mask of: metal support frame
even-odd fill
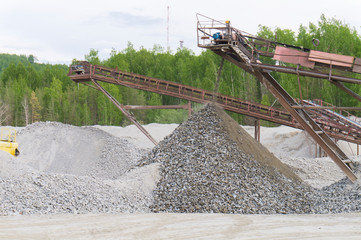
[[[350,89],[345,86],[342,82],[357,84],[361,84],[361,80],[355,78],[332,75],[331,72],[329,74],[325,73],[311,71],[305,70],[301,70],[297,68],[288,67],[282,66],[277,66],[265,64],[257,63],[251,63],[252,67],[257,68],[255,69],[267,70],[285,73],[294,74],[316,78],[325,79],[340,89],[354,98],[361,102],[361,96],[354,92]]]
[[[317,72],[308,70],[301,69],[297,70],[296,68],[290,67],[271,65],[259,63],[253,63],[250,65],[254,68],[255,68],[263,70],[267,70],[286,73],[293,74],[299,74],[299,75],[311,77],[323,79],[336,81],[343,82],[358,84],[361,84],[361,80],[356,78],[347,77],[335,75],[331,75],[328,73]]]
[[[203,46],[199,44],[200,47],[208,48],[217,54],[235,64],[256,77],[274,96],[278,101],[297,121],[302,127],[340,168],[348,177],[353,182],[357,179],[356,175],[351,171],[352,162],[338,146],[314,120],[309,115],[304,108],[299,108],[298,104],[282,87],[269,73],[269,71],[279,71],[289,73],[297,74],[298,78],[301,75],[326,79],[330,81],[339,81],[350,82],[360,84],[361,80],[339,76],[333,76],[331,72],[331,67],[329,74],[312,71],[300,70],[297,66],[297,69],[293,69],[288,67],[284,67],[265,64],[262,64],[259,60],[255,61],[254,56],[254,49],[249,43],[246,37],[242,36],[241,31],[234,29],[230,31],[225,31],[227,36],[225,37],[227,41],[220,43],[208,44]],[[209,31],[212,27],[204,27],[198,20],[198,32],[204,33],[208,29]],[[236,38],[232,38],[232,31],[239,36]],[[345,90],[345,88],[340,89]]]
[[[337,87],[342,90],[346,93],[351,96],[355,99],[361,102],[361,96],[354,92],[350,89],[346,87],[343,83],[336,81],[331,81],[333,80],[329,81],[331,83]]]
[[[181,105],[123,105],[121,104],[123,108],[123,109],[130,110],[141,110],[158,109],[183,109],[188,110],[189,108],[189,104]]]
[[[300,65],[298,63],[297,68],[297,77],[299,90],[299,94],[301,101],[302,104],[303,102],[302,91],[300,79],[300,76],[298,72],[299,68]]]
[[[136,120],[134,116],[127,111],[122,104],[121,104],[108,92],[96,81],[96,80],[92,79],[91,80],[96,87],[107,97],[111,100],[111,101],[127,118],[151,141],[156,145],[158,144],[156,140],[150,135],[148,131],[146,131],[140,123]]]
[[[190,101],[188,101],[188,117],[190,117],[191,116],[193,111],[192,108],[192,102]]]
[[[74,81],[88,86],[97,89],[95,86],[86,83],[92,79],[99,81],[147,91],[165,95],[171,96],[190,101],[204,104],[213,101],[214,92],[210,91],[172,82],[149,77],[142,75],[131,73],[89,64],[88,62],[81,62],[83,71],[81,73],[74,71],[72,65],[69,69],[68,76]],[[260,104],[221,94],[217,94],[215,102],[217,102],[220,106],[226,110],[252,117],[296,128],[303,129],[301,125],[287,112],[271,106],[267,106]],[[361,144],[361,129],[352,128],[346,127],[352,123],[348,122],[339,123],[340,119],[333,116],[321,116],[317,115],[311,117],[326,131],[329,136],[346,141],[358,144]],[[248,71],[247,66],[226,53],[224,58],[251,73],[253,71]]]
[[[188,110],[188,116],[190,117],[192,113],[192,106],[191,101],[188,101],[188,103],[183,105],[125,105],[121,104],[122,108],[127,110],[146,109],[183,109]],[[96,87],[91,85],[84,82],[81,82],[82,84],[95,89],[101,91],[100,89]]]
[[[349,178],[353,182],[357,179],[356,175],[351,171],[352,163],[346,155],[331,139],[315,121],[309,116],[307,112],[302,109],[296,109],[292,107],[299,105],[279,84],[270,74],[265,72],[261,72],[256,70],[254,74],[278,100],[287,111],[301,124],[303,128],[322,148]]]
[[[140,109],[144,110],[155,109],[183,109],[188,110],[188,117],[190,117],[192,113],[192,108],[191,103],[189,100],[188,104],[182,105],[147,105],[143,106],[137,105],[123,105],[123,108],[129,110],[136,110]]]
[[[317,109],[315,110],[321,109],[338,110],[346,110],[357,111],[361,111],[361,107],[345,107],[329,106],[304,106],[306,105],[301,106],[297,105],[298,106],[293,106],[294,109]]]
[[[192,108],[191,101],[188,101],[188,103],[183,105],[146,105],[142,106],[138,105],[122,105],[124,109],[131,110],[136,110],[140,109],[144,110],[155,109],[183,109],[188,110],[188,117],[190,117],[192,113]]]
[[[257,119],[255,121],[255,137],[256,141],[260,142],[260,121],[261,120]]]

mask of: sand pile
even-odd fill
[[[305,184],[271,153],[256,141],[222,110],[212,105],[208,105],[193,116],[185,123],[179,126],[173,133],[157,146],[153,150],[143,164],[147,164],[157,162],[161,162],[161,179],[154,193],[154,202],[151,209],[156,212],[204,212],[227,213],[311,213],[314,202],[314,189]]]
[[[270,148],[272,153],[279,157],[287,157],[291,156],[295,158],[301,157],[306,158],[314,158],[316,149],[314,142],[307,132],[297,129],[293,129],[290,131],[282,132],[282,127],[281,129],[277,128],[273,133],[271,138],[267,141],[261,141],[269,150]],[[289,127],[282,126],[287,130]],[[263,136],[262,133],[261,131],[261,136]]]

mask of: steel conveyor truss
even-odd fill
[[[206,103],[215,101],[223,108],[229,111],[264,120],[296,128],[304,129],[291,114],[283,110],[274,107],[266,106],[261,104],[243,100],[238,98],[221,94],[214,94],[213,92],[198,88],[169,81],[148,77],[146,76],[90,64],[83,61],[78,64],[70,67],[68,76],[74,81],[94,88],[100,90],[98,86],[88,84],[94,80],[128,87],[152,92],[175,97],[186,100],[199,103]],[[337,139],[359,144],[361,144],[361,131],[349,127],[346,131],[341,125],[316,116],[315,120],[327,134]],[[126,106],[116,104],[117,107],[126,110]],[[106,94],[108,98],[111,97]],[[113,99],[110,98],[114,104]]]
[[[198,14],[197,30],[198,36],[198,46],[209,49],[225,59],[233,63],[239,67],[252,74],[270,91],[281,104],[303,128],[322,148],[341,169],[348,177],[352,181],[358,179],[352,171],[353,163],[331,138],[327,135],[323,128],[312,119],[303,106],[298,104],[282,87],[270,74],[271,71],[277,71],[326,79],[332,82],[342,90],[360,101],[361,97],[344,86],[341,81],[346,82],[361,83],[361,80],[332,74],[332,66],[341,70],[358,72],[359,71],[357,58],[353,67],[352,64],[354,59],[334,54],[330,55],[320,52],[313,52],[308,49],[306,50],[297,47],[270,41],[252,36],[232,27],[229,21],[218,21]],[[297,64],[297,68],[263,64],[257,59],[260,55],[282,60]],[[309,70],[300,70],[300,65],[306,66],[312,68],[319,63],[323,67],[329,63],[329,73],[323,73],[313,69]],[[284,51],[288,54],[275,54],[276,51],[280,52]]]

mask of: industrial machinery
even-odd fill
[[[6,151],[14,156],[18,156],[20,153],[18,149],[18,144],[16,141],[16,130],[8,128],[1,128],[0,131],[0,150]]]
[[[216,95],[211,91],[173,82],[150,77],[95,65],[82,60],[76,67],[70,66],[68,76],[74,81],[99,90],[100,89],[94,82],[102,82],[119,85],[156,93],[175,97],[186,100],[203,104],[214,101],[218,103],[223,109],[255,118],[272,122],[279,124],[301,129],[302,127],[291,114],[284,110],[269,106],[218,93]],[[336,139],[354,143],[361,144],[361,127],[357,128],[351,127],[347,118],[342,118],[343,124],[339,119],[341,118],[336,118],[330,114],[324,115],[324,111],[317,114],[311,114],[311,116],[318,125],[330,136]],[[109,93],[104,93],[102,88],[104,94],[118,107],[126,110],[133,109],[118,103]],[[330,106],[329,109],[334,109],[334,106]],[[82,68],[82,72],[77,70]],[[324,105],[322,108],[326,108]]]
[[[319,106],[303,101],[300,83],[300,76],[306,76],[314,78],[324,79],[328,81],[357,100],[361,102],[361,97],[343,84],[348,83],[361,84],[361,80],[353,76],[361,72],[361,58],[355,58],[355,57],[323,52],[261,38],[247,33],[231,26],[230,21],[219,21],[197,13],[197,34],[199,47],[208,49],[251,74],[255,76],[257,80],[261,82],[286,110],[302,127],[312,138],[342,170],[349,178],[352,182],[358,179],[352,171],[353,163],[339,147],[330,137],[327,132],[311,115],[307,110],[312,109],[312,111],[323,110],[320,113],[322,117],[326,117],[326,121],[332,120],[336,125],[340,125],[334,118],[335,114],[331,115],[329,111],[324,111],[327,107]],[[299,103],[281,86],[271,74],[273,71],[297,75],[301,100]],[[277,61],[273,64],[266,64],[261,62],[260,56],[272,58]],[[349,129],[354,129],[349,122],[346,124],[340,124]],[[361,110],[360,108],[353,108],[349,107],[348,109],[357,110]],[[316,39],[313,42],[315,46],[319,43]],[[283,62],[288,64],[279,64]]]

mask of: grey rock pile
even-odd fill
[[[142,164],[161,162],[161,179],[154,193],[154,202],[151,207],[153,212],[213,213],[243,213],[250,214],[257,213],[261,214],[284,213],[311,213],[314,206],[316,190],[301,182],[296,176],[292,175],[286,167],[269,152],[251,137],[222,111],[213,105],[209,105],[190,118],[187,122],[181,125],[168,137],[152,150],[148,158]],[[258,151],[264,151],[261,156]],[[241,136],[235,138],[231,135]],[[261,157],[264,159],[258,159],[254,157]]]
[[[153,212],[211,213],[226,213],[267,214],[279,213],[283,214],[302,213],[328,213],[357,212],[361,211],[361,166],[357,164],[356,172],[359,180],[353,184],[347,177],[320,190],[311,187],[303,182],[296,176],[270,152],[257,142],[223,111],[215,105],[208,105],[179,127],[150,153],[148,159],[143,160],[142,165],[157,162],[161,164],[161,178],[154,192],[154,201],[151,207]]]
[[[358,178],[354,184],[346,177],[335,183],[325,187],[320,190],[320,196],[317,203],[314,207],[316,213],[331,213],[354,212],[361,212],[361,167],[358,161],[356,165],[354,170],[356,175]]]
[[[21,148],[21,156],[16,158],[4,152],[0,152],[0,215],[27,214],[91,213],[144,212],[149,212],[149,205],[152,201],[152,190],[157,178],[157,164],[133,169],[136,163],[147,153],[127,141],[112,136],[98,129],[90,127],[79,127],[53,122],[41,122],[28,126],[18,134],[18,141]]]
[[[147,211],[149,199],[144,199],[143,204],[130,202],[127,195],[122,192],[120,188],[116,188],[100,179],[82,176],[82,177],[71,175],[52,174],[34,173],[26,173],[25,175],[9,178],[0,178],[0,188],[2,192],[0,195],[1,204],[0,205],[0,215],[25,214],[47,214],[70,213],[103,213]]]
[[[18,138],[21,154],[17,159],[22,162],[40,171],[56,173],[69,174],[80,176],[93,176],[102,178],[115,179],[123,174],[136,165],[139,159],[145,155],[147,151],[138,148],[126,140],[115,137],[99,129],[92,127],[78,127],[66,124],[55,122],[39,122],[28,126],[18,133]]]

